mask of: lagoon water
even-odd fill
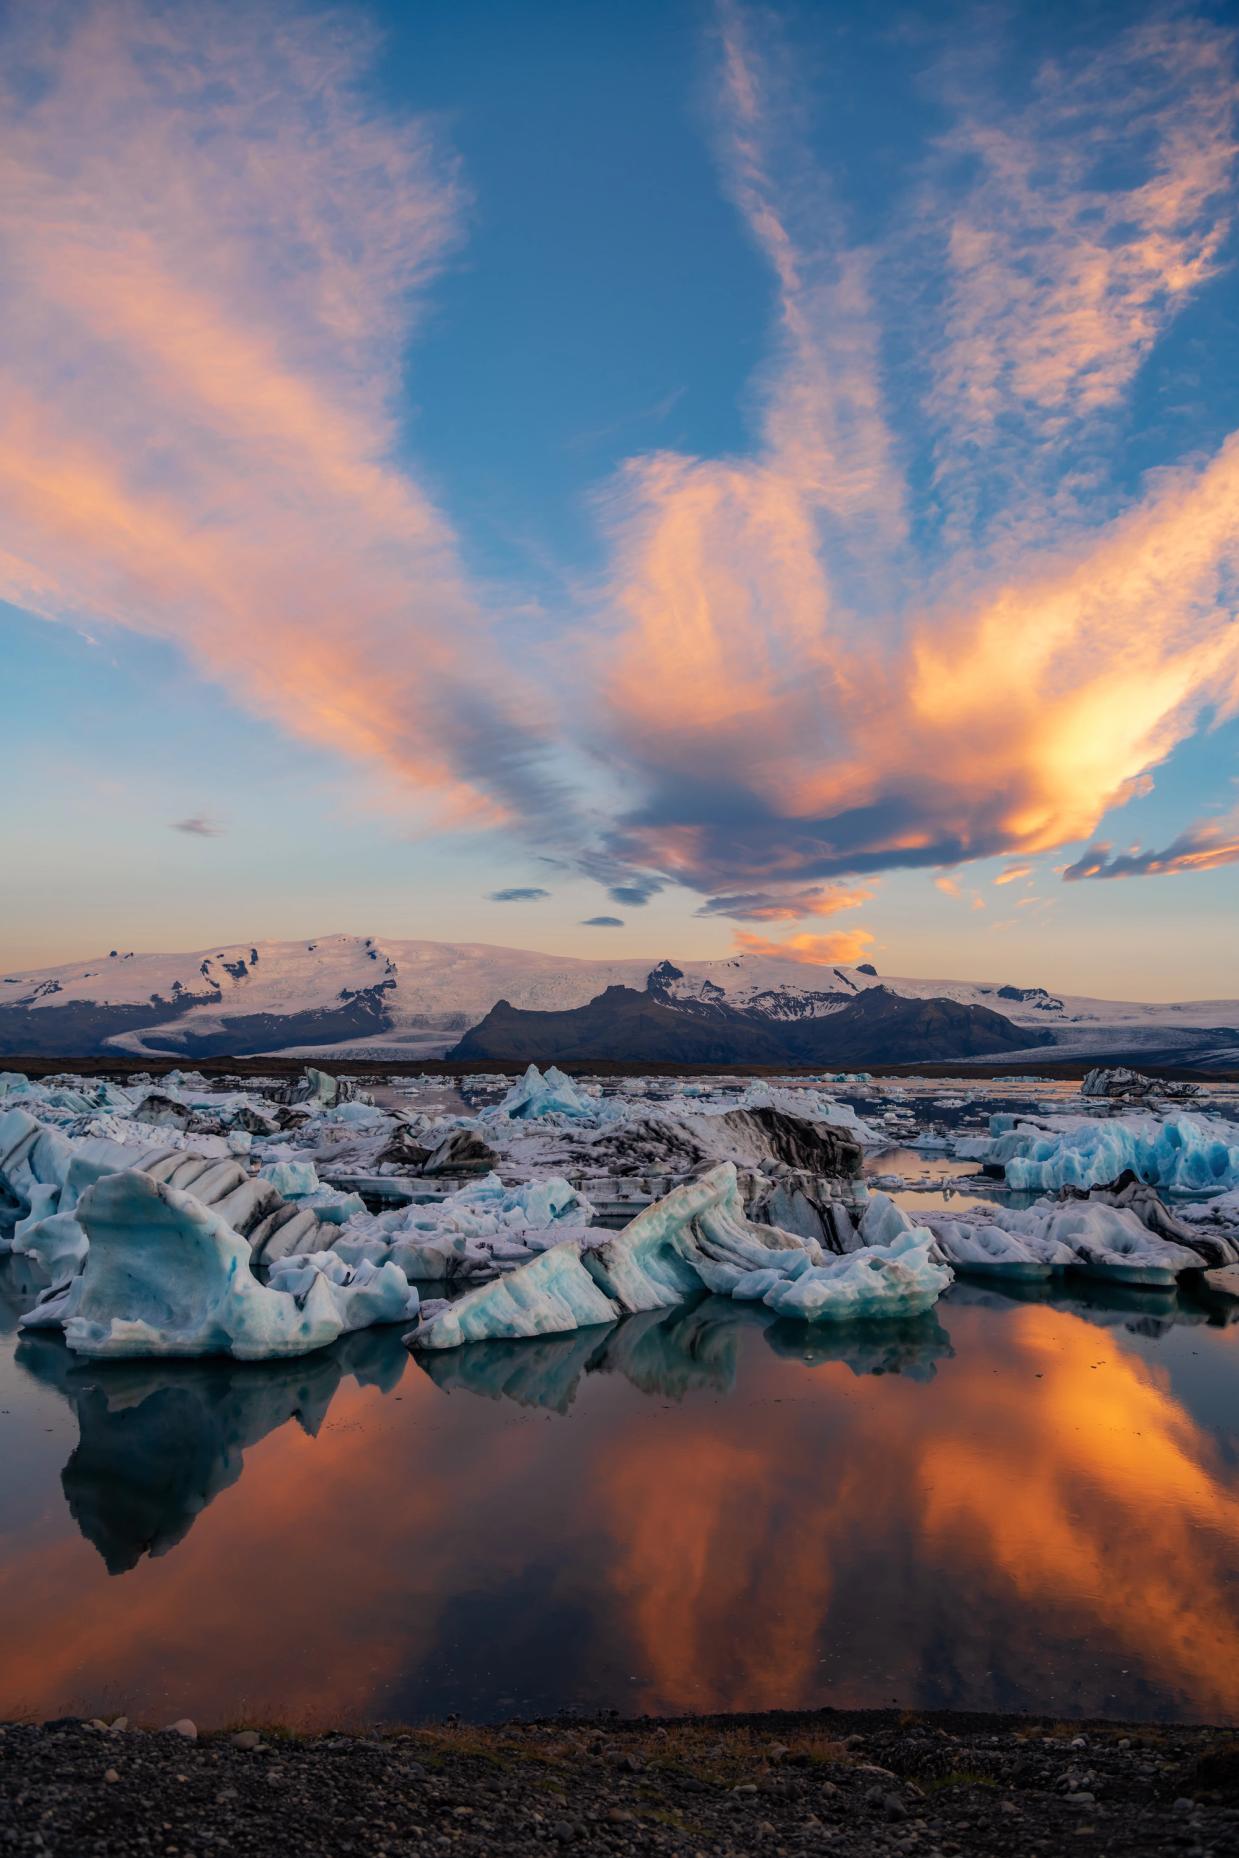
[[[0,1716],[124,1712],[142,1722],[278,1720],[305,1726],[612,1709],[627,1713],[885,1704],[1239,1722],[1239,1332],[1175,1295],[1110,1292],[1025,1301],[958,1283],[930,1316],[892,1328],[810,1329],[719,1299],[559,1339],[475,1346],[419,1364],[392,1330],[355,1335],[324,1354],[287,1364],[83,1364],[55,1337],[16,1337],[21,1261],[4,1261],[0,1296]]]

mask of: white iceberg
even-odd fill
[[[92,1357],[229,1355],[254,1360],[304,1354],[335,1340],[345,1326],[328,1280],[316,1272],[303,1298],[261,1285],[252,1273],[248,1243],[217,1213],[196,1197],[139,1171],[104,1175],[82,1198],[78,1212],[90,1243],[81,1276],[74,1280],[64,1321],[65,1339],[72,1350]]]

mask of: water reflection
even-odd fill
[[[138,1716],[220,1722],[251,1714],[321,1725],[457,1711],[477,1716],[567,1708],[698,1709],[889,1703],[1228,1720],[1239,1718],[1239,1458],[1231,1428],[1239,1403],[1239,1336],[1179,1297],[1082,1286],[1067,1300],[959,1284],[928,1318],[882,1330],[812,1330],[719,1298],[566,1337],[474,1347],[413,1361],[392,1330],[353,1337],[318,1357],[287,1364],[82,1364],[48,1336],[0,1352],[0,1421],[21,1451],[0,1454],[0,1714],[122,1708]]]
[[[293,1361],[250,1364],[220,1361],[87,1363],[71,1355],[59,1338],[36,1332],[22,1338],[15,1357],[19,1366],[42,1384],[54,1388],[74,1408],[80,1439],[62,1472],[63,1490],[72,1518],[113,1575],[131,1569],[144,1554],[163,1555],[179,1543],[209,1504],[241,1476],[246,1449],[292,1419],[311,1437],[317,1434],[343,1379],[349,1374],[360,1384],[389,1389],[399,1381],[407,1357],[393,1330],[374,1330],[351,1335],[330,1351]]]

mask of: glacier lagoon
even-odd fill
[[[1098,1284],[993,1287],[959,1281],[922,1317],[823,1327],[713,1295],[569,1334],[410,1355],[395,1328],[370,1328],[296,1361],[92,1361],[72,1355],[57,1332],[15,1330],[33,1289],[27,1260],[0,1259],[0,1715],[127,1714],[137,1720],[281,1720],[306,1726],[613,1709],[626,1713],[891,1704],[1169,1720],[1239,1721],[1239,1450],[1239,1328],[1187,1293]]]

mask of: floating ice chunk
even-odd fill
[[[1239,1186],[1239,1126],[1222,1118],[1179,1113],[1162,1116],[1148,1113],[1105,1118],[1055,1117],[1038,1122],[1017,1122],[1009,1116],[991,1117],[991,1142],[981,1158],[1002,1165],[1008,1185],[1019,1190],[1042,1191],[1109,1184],[1130,1169],[1140,1181],[1175,1191],[1215,1191]]]
[[[492,1114],[512,1120],[526,1120],[556,1115],[572,1118],[588,1118],[598,1116],[599,1100],[588,1096],[579,1089],[570,1078],[552,1064],[544,1074],[531,1062],[521,1080],[511,1088]]]
[[[733,1163],[722,1163],[697,1179],[682,1184],[636,1217],[624,1231],[585,1252],[579,1240],[565,1241],[498,1282],[479,1288],[454,1305],[436,1308],[409,1339],[413,1347],[454,1347],[465,1341],[559,1332],[625,1312],[675,1307],[705,1287],[744,1299],[759,1297],[778,1313],[817,1321],[914,1315],[928,1309],[951,1281],[951,1272],[935,1251],[932,1235],[915,1228],[900,1231],[890,1245],[866,1248],[844,1257],[827,1257],[816,1242],[747,1220]],[[588,1283],[597,1301],[584,1292]]]
[[[292,1160],[282,1159],[267,1162],[258,1169],[259,1176],[270,1182],[284,1198],[293,1199],[318,1192],[321,1186],[314,1160]]]
[[[424,1320],[408,1339],[417,1349],[451,1349],[465,1342],[559,1333],[616,1320],[620,1310],[583,1266],[579,1241],[569,1240],[556,1245],[508,1275],[481,1286]]]
[[[928,1311],[952,1282],[952,1272],[937,1254],[930,1235],[913,1230],[905,1233],[888,1246],[874,1246],[809,1267],[769,1288],[763,1298],[764,1303],[781,1315],[813,1322],[840,1322],[911,1317]]]
[[[416,1205],[367,1219],[353,1219],[331,1248],[350,1258],[391,1259],[410,1278],[454,1281],[482,1276],[517,1265],[569,1236],[584,1232],[595,1214],[590,1202],[564,1179],[556,1177],[508,1187],[493,1173],[439,1202]]]
[[[859,1115],[852,1106],[808,1087],[781,1087],[762,1080],[748,1085],[738,1098],[733,1100],[735,1107],[747,1109],[772,1108],[791,1116],[822,1123],[844,1130],[860,1143],[877,1144],[884,1140],[881,1133]]]
[[[63,1323],[69,1348],[90,1356],[193,1356],[219,1354],[255,1359],[303,1354],[333,1341],[345,1326],[328,1280],[316,1272],[303,1298],[261,1285],[251,1271],[249,1245],[218,1214],[195,1197],[147,1174],[132,1171],[105,1175],[83,1196],[78,1212],[90,1242],[82,1273],[71,1288],[71,1310]]]
[[[990,1276],[1018,1281],[1033,1281],[1047,1279],[1053,1269],[1063,1269],[1074,1262],[1074,1253],[1066,1246],[1037,1240],[1008,1231],[995,1223],[973,1222],[934,1217],[931,1227],[941,1252],[954,1269],[972,1275]]]
[[[967,1209],[948,1218],[934,1213],[925,1217],[925,1225],[934,1235],[942,1254],[962,1273],[1031,1278],[1071,1269],[1089,1275],[1136,1286],[1170,1287],[1181,1272],[1201,1270],[1205,1261],[1198,1253],[1149,1229],[1134,1210],[1098,1200],[1082,1199],[1043,1203],[1028,1209]]]
[[[411,1320],[419,1313],[419,1294],[395,1263],[376,1264],[364,1259],[351,1266],[331,1251],[283,1258],[272,1265],[268,1280],[270,1288],[303,1299],[318,1279],[327,1283],[345,1331]]]

